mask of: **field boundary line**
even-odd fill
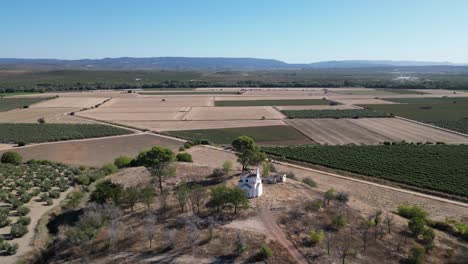
[[[410,122],[414,123],[428,127],[434,128],[440,130],[454,134],[460,135],[461,136],[468,137],[468,134],[466,134],[456,131],[445,128],[440,127],[427,123],[422,122],[415,120],[402,117],[398,116],[395,116],[395,118]]]
[[[273,161],[275,163],[299,169],[313,172],[342,179],[356,182],[360,183],[374,186],[399,192],[417,196],[442,202],[456,205],[468,208],[468,203],[453,200],[440,197],[433,195],[426,194],[418,192],[390,186],[373,182],[363,180],[328,172],[323,171],[306,167],[299,165],[294,164],[280,161]],[[202,147],[206,147],[230,153],[235,154],[236,152],[230,150],[226,150],[218,147],[207,145],[202,145]]]

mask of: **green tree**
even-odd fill
[[[79,191],[77,191],[70,193],[70,195],[68,197],[67,207],[70,208],[75,208],[79,206],[81,202],[84,197],[84,193]]]
[[[175,189],[175,195],[181,209],[182,214],[183,213],[185,209],[185,207],[188,201],[190,192],[190,188],[188,187],[187,183],[183,182],[182,183],[178,185]]]
[[[424,262],[425,249],[417,244],[410,249],[410,252],[407,261],[408,264],[423,264]]]
[[[227,194],[229,191],[228,187],[222,186],[216,186],[211,189],[210,195],[210,199],[207,204],[207,207],[214,208],[219,212],[226,204],[227,202]]]
[[[408,227],[410,231],[414,237],[417,237],[423,233],[425,229],[425,221],[422,219],[418,217],[413,217],[408,223]]]
[[[329,205],[331,200],[333,200],[334,199],[336,194],[336,190],[334,188],[330,188],[332,189],[327,190],[324,195],[324,199],[326,204]]]
[[[1,159],[0,158],[1,163],[7,164],[11,164],[18,165],[22,163],[22,157],[19,153],[9,151],[2,154]]]
[[[270,162],[266,161],[265,160],[262,164],[262,169],[263,177],[269,177],[270,175],[271,166],[270,168]]]
[[[175,168],[171,165],[175,158],[173,151],[169,149],[156,146],[150,150],[142,152],[138,155],[135,161],[136,165],[140,166],[144,166],[150,171],[153,176],[157,177],[159,185],[160,193],[163,193],[163,181],[167,178],[175,174]]]
[[[432,228],[426,227],[428,228],[425,228],[422,234],[422,242],[424,246],[427,251],[431,250],[434,246],[435,233]]]
[[[141,195],[140,197],[143,203],[147,206],[147,210],[149,211],[151,203],[152,203],[156,194],[154,189],[153,186],[149,185],[141,189]]]
[[[207,194],[206,190],[202,187],[198,185],[195,185],[191,187],[191,191],[189,197],[190,201],[192,205],[192,208],[194,212],[200,213],[200,208],[203,202],[206,198]]]
[[[227,202],[231,204],[234,208],[234,214],[237,214],[238,209],[244,209],[248,208],[249,204],[249,200],[247,195],[244,191],[237,187],[233,187],[235,188],[230,189],[227,194],[228,195]]]
[[[125,205],[130,207],[131,208],[131,212],[133,212],[134,207],[137,202],[139,201],[140,197],[140,190],[136,187],[129,187],[125,189],[122,200]]]
[[[266,157],[265,153],[262,152],[259,147],[255,145],[254,140],[249,137],[245,136],[241,136],[237,138],[232,142],[233,149],[237,152],[236,155],[238,157],[238,161],[242,166],[242,171],[247,170],[248,166],[254,166],[259,164],[264,161],[265,161]]]
[[[346,218],[343,214],[338,214],[340,215],[335,216],[332,220],[331,226],[336,230],[338,230],[346,226],[347,223]]]
[[[254,148],[255,143],[253,139],[247,136],[239,136],[239,137],[235,139],[232,143],[232,147],[233,147],[235,151],[239,152],[243,152],[246,150],[250,150]]]
[[[100,203],[98,204],[103,204],[109,200],[113,200],[112,201],[117,204],[120,202],[123,192],[123,188],[122,185],[113,183],[108,180],[106,180],[101,182],[96,185],[96,189],[91,193],[90,200],[93,202]]]

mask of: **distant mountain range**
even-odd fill
[[[20,68],[43,69],[88,69],[111,70],[159,70],[163,69],[172,70],[198,70],[202,71],[219,70],[264,70],[287,69],[310,69],[353,68],[386,67],[445,66],[468,66],[468,64],[456,64],[448,62],[430,62],[408,61],[393,61],[387,60],[383,61],[361,60],[329,61],[318,62],[307,64],[290,64],[278,60],[268,59],[246,58],[205,58],[183,57],[163,57],[141,58],[124,57],[120,58],[89,59],[73,60],[41,59],[30,59],[0,58],[0,68]]]

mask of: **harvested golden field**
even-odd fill
[[[192,108],[188,107],[136,107],[132,108],[108,107],[99,107],[82,112],[78,113],[79,116],[111,122],[124,121],[160,121],[181,120],[188,112]]]
[[[184,120],[246,120],[279,119],[283,119],[284,115],[279,112],[272,107],[207,107],[193,107],[189,112],[184,118]]]
[[[53,99],[44,101],[30,106],[32,107],[30,108],[57,108],[55,107],[62,108],[66,107],[71,108],[89,108],[101,103],[102,103],[109,98],[75,97],[60,97]]]
[[[124,98],[114,98],[101,107],[116,108],[129,108],[152,107],[179,107],[202,106],[208,106],[212,105],[212,97],[196,97],[186,96],[182,97],[178,96],[145,96],[147,97]]]
[[[140,129],[146,129],[157,132],[164,131],[194,130],[197,129],[208,129],[227,128],[248,127],[269,126],[286,125],[282,120],[233,120],[227,121],[223,120],[213,121],[205,121],[200,121],[119,121],[119,123],[123,125]]]
[[[124,121],[158,121],[177,120],[181,120],[187,112],[158,112],[136,113],[118,113],[120,112],[112,113],[95,113],[84,112],[77,114],[80,116],[86,117],[94,119],[113,122]]]
[[[49,160],[74,165],[82,165],[99,167],[107,163],[113,162],[116,157],[123,155],[132,157],[137,155],[141,151],[157,145],[177,150],[184,142],[152,134],[132,134],[134,135],[116,136],[103,138],[80,140],[74,140],[65,142],[47,143],[22,147],[13,150],[23,156],[24,160],[34,159],[41,160]]]
[[[106,107],[106,105],[101,106],[103,107],[95,108],[86,111],[86,113],[162,113],[181,112],[185,112],[189,111],[191,107],[132,107],[128,108],[120,107]]]
[[[427,142],[464,143],[468,143],[468,138],[457,134],[448,132],[427,126],[395,118],[362,118],[360,119],[301,119],[287,120],[286,122],[300,131],[316,142],[323,144],[335,145],[358,144],[378,144],[386,141],[393,142],[399,142],[403,141],[412,142]]]
[[[6,112],[0,112],[0,123],[37,123],[39,118],[44,118],[47,123],[94,123],[94,122],[87,120],[74,117],[66,114],[80,110],[77,108],[69,108],[65,107],[63,108],[38,108],[16,109]]]
[[[307,95],[309,96],[301,95],[271,95],[265,94],[267,95],[257,95],[253,96],[243,95],[221,96],[217,96],[213,97],[215,102],[216,101],[248,101],[252,100],[256,101],[261,100],[294,100],[315,99],[322,99],[327,96],[321,95]]]

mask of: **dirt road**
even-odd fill
[[[296,263],[308,264],[308,262],[304,256],[300,253],[277,224],[276,221],[276,216],[268,209],[263,209],[260,214],[260,219],[267,232],[268,237],[275,240],[281,244],[288,252],[294,259]]]

